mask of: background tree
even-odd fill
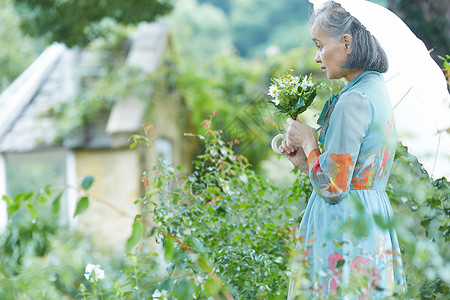
[[[101,1],[79,0],[69,0],[65,1],[51,0],[14,0],[15,6],[21,18],[20,26],[23,32],[33,37],[43,37],[50,42],[56,41],[61,42],[70,47],[75,45],[84,46],[88,44],[95,39],[107,35],[110,31],[111,24],[116,23],[124,25],[135,25],[143,21],[152,22],[159,16],[165,15],[171,11],[172,5],[170,0],[133,0],[125,1],[105,0]]]
[[[42,50],[44,46],[41,40],[32,39],[24,36],[23,35],[19,28],[19,18],[14,10],[12,0],[0,0],[0,35],[2,38],[2,46],[0,49],[0,92],[4,90],[39,54]]]
[[[388,0],[389,8],[396,13],[425,44],[428,49],[436,48],[432,55],[436,62],[440,65],[442,62],[437,59],[437,55],[444,56],[450,51],[450,26],[449,22],[450,18],[450,8],[448,0]]]
[[[207,1],[187,0],[177,2],[172,12],[165,18],[170,25],[172,35],[176,51],[179,55],[188,59],[200,62],[216,54],[228,52],[232,49],[232,38],[229,18],[222,7],[213,5]],[[228,1],[222,1],[225,3],[231,3]]]

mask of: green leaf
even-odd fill
[[[430,224],[433,218],[429,218],[431,217],[427,218],[421,221],[421,223],[420,223],[422,227],[427,228]]]
[[[445,69],[450,69],[450,65],[448,61],[444,61],[443,66]]]
[[[300,97],[296,104],[295,103],[294,109],[298,109],[298,108],[306,106],[305,105],[305,100],[304,102],[303,98]]]
[[[390,225],[390,222],[386,220],[383,216],[376,214],[374,214],[373,217],[376,224],[382,229],[389,229]]]
[[[31,218],[34,219],[37,217],[37,210],[33,205],[32,203],[28,203],[27,206],[28,209],[30,214]]]
[[[341,259],[337,262],[336,267],[336,268],[340,268],[341,267],[345,264],[345,260],[343,259]]]
[[[241,237],[239,234],[235,236],[232,240],[234,242],[235,242],[241,239]]]
[[[200,253],[207,252],[208,250],[202,243],[200,240],[195,237],[191,236],[190,236],[185,239],[185,240],[193,249],[196,253]]]
[[[14,202],[15,202],[19,204],[25,202],[33,197],[34,193],[35,192],[31,192],[27,193],[21,193],[16,196]]]
[[[82,197],[78,202],[73,216],[74,217],[84,212],[89,206],[89,198],[85,196],[86,197]]]
[[[368,232],[367,229],[368,229],[366,220],[365,219],[363,216],[359,216],[353,220],[353,232],[356,237],[363,237],[367,236]]]
[[[288,217],[291,217],[292,215],[289,208],[287,207],[285,207],[285,212]],[[288,202],[291,203],[293,202],[292,198],[288,198]]]
[[[8,205],[9,205],[13,204],[13,200],[8,196],[7,195],[3,195],[2,198],[7,204]]]
[[[175,300],[176,299],[185,300],[189,300],[193,298],[192,296],[193,296],[195,290],[195,285],[193,281],[186,278],[182,278],[182,279],[177,281],[174,286],[174,292],[176,296]]]
[[[39,195],[38,198],[39,203],[42,204],[47,203],[48,199],[48,198],[42,195]]]
[[[137,145],[137,143],[136,142],[132,143],[129,147],[129,149],[134,149]]]
[[[61,199],[63,194],[63,192],[60,192],[55,198],[52,203],[53,212],[56,213],[58,213],[60,210]]]
[[[91,186],[94,180],[94,177],[92,176],[86,176],[82,181],[82,187],[84,190],[88,190]]]
[[[14,203],[13,203],[7,206],[8,219],[9,218],[10,220],[12,216],[19,210],[20,206],[20,204]]]
[[[125,247],[127,252],[131,251],[138,243],[142,238],[144,235],[145,228],[143,223],[135,220],[134,224],[133,222],[132,232],[131,236],[127,239]]]
[[[172,239],[171,238],[167,238],[165,239],[164,248],[164,254],[165,258],[167,261],[171,261],[175,256],[176,252],[176,248]]]

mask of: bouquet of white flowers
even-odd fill
[[[323,88],[324,86],[321,81],[314,83],[311,78],[311,75],[302,77],[293,75],[293,70],[288,70],[291,72],[284,74],[279,78],[272,78],[272,84],[269,89],[268,95],[272,97],[271,101],[279,111],[278,112],[290,117],[295,120],[299,114],[305,111],[312,103],[317,94],[317,90]]]

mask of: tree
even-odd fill
[[[14,0],[16,9],[21,17],[20,26],[23,32],[33,37],[44,37],[50,42],[56,41],[61,42],[70,47],[77,45],[84,46],[88,44],[93,40],[97,38],[106,36],[110,31],[111,25],[115,23],[123,25],[135,25],[143,21],[152,22],[159,16],[165,15],[171,11],[172,5],[170,0],[130,0],[126,1],[106,0],[97,1],[85,0]]]
[[[437,55],[445,56],[450,50],[450,26],[449,22],[450,18],[450,8],[448,0],[389,0],[388,3],[390,9],[396,13],[425,44],[428,49],[436,48],[432,54],[433,58],[440,64],[440,61],[436,59]]]
[[[178,54],[188,58],[189,60],[204,61],[206,57],[210,57],[216,54],[230,52],[232,48],[232,41],[231,30],[228,18],[221,9],[209,3],[202,3],[196,0],[185,0],[178,1],[171,14],[166,18],[171,27],[171,31],[175,47]]]
[[[2,21],[0,24],[0,35],[2,38],[2,46],[0,49],[0,92],[8,86],[17,76],[21,74],[28,65],[36,58],[43,47],[41,41],[33,39],[23,36],[18,27],[19,19],[17,15],[14,11],[12,0],[0,0],[0,18]]]
[[[298,1],[294,0],[284,1],[258,0],[233,0],[230,15],[232,27],[234,43],[242,56],[249,57],[256,55],[261,55],[262,50],[274,44],[280,47],[283,52],[305,43],[303,41],[310,41],[309,34],[309,28],[306,33],[301,27],[307,23],[308,13],[311,6],[307,1]]]

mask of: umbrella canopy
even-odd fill
[[[419,39],[415,35],[403,21],[391,11],[375,3],[363,0],[334,0],[354,17],[359,20],[378,41],[385,51],[389,62],[389,70],[383,74],[390,95],[396,121],[398,134],[403,144],[408,147],[409,152],[417,157],[432,178],[438,178],[444,176],[449,178],[450,172],[450,141],[449,137],[450,123],[450,97],[447,87],[447,82],[441,69],[431,57],[423,42]],[[310,0],[314,5],[315,10],[320,9],[325,0]]]

